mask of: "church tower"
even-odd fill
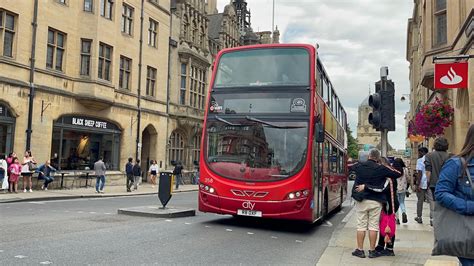
[[[367,96],[362,103],[358,106],[358,117],[357,134],[357,138],[359,145],[359,150],[363,150],[365,145],[376,147],[380,144],[380,139],[381,137],[380,132],[376,131],[368,121],[368,117],[372,110],[369,104],[369,96]]]
[[[232,3],[235,7],[236,13],[238,20],[240,31],[243,32],[251,27],[250,16],[251,18],[250,10],[248,10],[246,0],[233,0]]]

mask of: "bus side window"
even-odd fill
[[[326,142],[324,144],[324,154],[323,171],[325,173],[329,173],[329,152],[330,154],[329,148],[329,144],[330,143]]]

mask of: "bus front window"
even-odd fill
[[[266,121],[248,117],[248,119],[236,121],[231,124],[220,121],[208,121],[207,138],[207,148],[206,159],[211,169],[216,173],[226,178],[248,181],[274,181],[287,178],[297,173],[303,166],[306,159],[308,127],[308,122],[292,122]]]

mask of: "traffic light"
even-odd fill
[[[370,113],[368,119],[370,124],[378,131],[385,129],[389,131],[395,131],[395,118],[394,83],[390,80],[383,80],[376,82],[376,93],[370,95],[369,100],[369,104],[373,109],[372,113]]]

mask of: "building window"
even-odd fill
[[[112,19],[113,3],[115,2],[112,0],[100,0],[100,15],[108,19]]]
[[[447,17],[446,4],[446,0],[436,0],[436,3],[434,13],[434,22],[435,24],[433,28],[434,28],[434,45],[437,46],[448,43],[447,42]]]
[[[196,161],[200,162],[199,161],[200,150],[201,140],[201,134],[199,133],[197,134],[195,134],[193,138],[192,154],[192,158],[193,162]]]
[[[92,12],[93,10],[93,0],[84,0],[84,11],[88,12]]]
[[[156,48],[156,44],[158,31],[158,22],[157,22],[152,19],[150,19],[149,22],[149,29],[148,44],[151,46]]]
[[[91,53],[92,41],[83,39],[81,41],[81,63],[80,74],[84,76],[90,76],[90,71]]]
[[[192,66],[191,69],[190,82],[191,80],[190,93],[190,106],[191,106],[195,108],[204,109],[204,101],[205,81],[206,83],[205,75],[205,71],[196,67]]]
[[[169,156],[170,162],[173,161],[177,162],[179,161],[183,161],[184,155],[184,141],[182,135],[175,131],[172,132],[169,142]]]
[[[187,65],[183,63],[182,65],[181,63],[181,76],[180,101],[178,102],[182,105],[185,105],[186,95],[186,84],[187,76],[186,78],[187,72]]]
[[[126,57],[122,56],[120,58],[120,62],[119,81],[119,88],[129,90],[130,88],[130,80],[131,70],[132,60]]]
[[[122,17],[121,24],[122,32],[127,34],[130,35],[132,34],[133,20],[133,13],[134,9],[131,7],[125,4],[124,3],[122,10]]]
[[[111,81],[111,77],[110,72],[111,74],[112,54],[112,47],[106,44],[102,43],[100,43],[99,47],[98,78],[104,80]]]
[[[14,14],[7,12],[9,11],[0,10],[0,41],[1,41],[0,45],[3,45],[3,56],[12,57],[13,57],[13,53],[15,33],[15,21],[16,17]]]
[[[155,95],[156,77],[157,69],[149,66],[147,68],[147,76],[146,91],[146,95],[154,97]]]
[[[63,71],[63,58],[65,50],[65,42],[66,34],[50,28],[48,30],[47,59],[46,60],[46,68],[54,69],[59,71]]]
[[[188,18],[185,14],[184,16],[183,19],[183,36],[185,40],[188,40],[189,25]]]

